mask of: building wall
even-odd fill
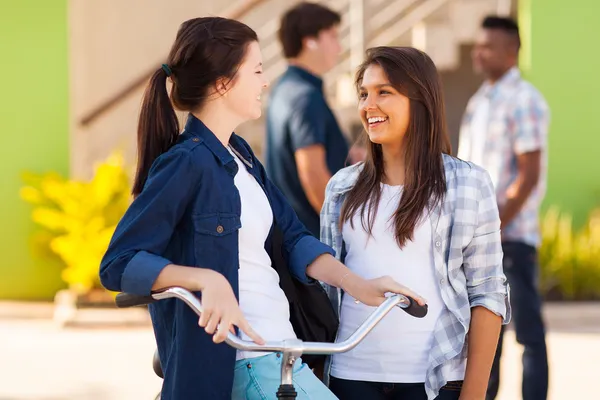
[[[87,114],[149,70],[165,61],[180,24],[191,18],[223,15],[241,0],[208,1],[204,0],[107,0],[103,1],[69,0],[69,28],[71,103],[70,116],[71,138],[71,172],[74,177],[87,179],[92,175],[94,163],[102,160],[112,151],[118,149],[124,151],[127,160],[133,167],[136,153],[136,134],[138,117],[145,85],[135,90],[102,116],[86,125],[80,123]],[[257,6],[240,19],[254,29],[261,38],[276,31],[278,27],[278,17],[283,10],[299,0],[269,0]],[[264,52],[280,52],[276,43],[262,41]],[[266,15],[273,15],[272,19],[265,22]],[[183,121],[186,113],[178,113]],[[245,126],[242,131],[249,131]]]
[[[0,101],[0,131],[6,143],[0,149],[2,164],[0,175],[2,186],[0,200],[0,219],[2,227],[0,231],[0,298],[27,299],[41,299],[51,297],[62,284],[59,277],[59,266],[49,264],[31,255],[29,240],[35,228],[30,218],[31,207],[20,199],[18,193],[22,183],[20,174],[25,170],[40,172],[53,170],[65,175],[68,173],[68,89],[67,50],[67,0],[22,0],[18,1],[0,0],[0,47],[2,51],[2,61],[0,65],[0,75],[3,79]]]
[[[111,150],[118,148],[123,149],[130,164],[135,162],[135,142],[137,119],[144,88],[140,88],[89,125],[81,125],[81,119],[96,107],[152,67],[157,66],[165,59],[180,23],[189,18],[208,15],[223,15],[225,10],[241,0],[225,0],[218,2],[191,0],[140,0],[91,2],[86,0],[70,0],[69,24],[70,30],[71,136],[71,173],[77,178],[89,178],[93,172],[93,164],[106,157]],[[429,42],[437,47],[425,49],[449,72],[449,87],[459,93],[459,102],[452,101],[449,105],[451,127],[455,126],[465,95],[473,86],[465,73],[464,66],[446,62],[434,56],[441,50],[470,43],[480,17],[494,9],[496,0],[463,0],[449,2],[424,19],[433,32],[427,36]],[[281,49],[275,35],[281,14],[299,0],[266,0],[240,19],[256,30],[260,39],[268,75],[274,82],[285,67],[285,60],[270,57],[280,55]],[[332,99],[332,106],[339,111],[342,123],[347,130],[356,119],[354,104],[349,121],[343,104],[336,104],[336,90],[340,73],[354,73],[354,68],[347,70],[350,60],[342,60],[338,67],[325,76],[326,89]],[[264,136],[264,119],[246,122],[237,129],[261,155]],[[341,38],[344,45],[349,46],[349,28],[351,24],[347,1],[333,0],[319,0],[342,13]],[[411,30],[389,43],[368,43],[372,45],[379,44],[412,45]],[[458,34],[450,36],[453,41],[449,46],[443,35],[455,30]],[[387,5],[391,0],[370,0],[368,4]],[[378,8],[366,8],[367,17],[382,10]],[[468,81],[466,85],[453,85],[466,77]],[[378,27],[369,26],[369,33],[373,36]],[[468,69],[471,62],[467,59]]]
[[[104,159],[112,150],[122,150],[131,164],[135,161],[137,120],[145,87],[138,88],[108,112],[87,125],[82,125],[81,120],[102,103],[148,71],[165,61],[180,24],[187,19],[217,14],[237,0],[224,0],[220,2],[189,0],[107,0],[103,1],[69,0],[69,60],[71,96],[70,115],[71,147],[70,157],[71,173],[74,177],[86,179],[92,177],[94,164]]]
[[[545,207],[556,205],[574,214],[574,223],[579,224],[584,221],[592,207],[600,205],[600,167],[597,160],[600,147],[600,113],[598,109],[600,88],[598,73],[600,69],[600,55],[597,51],[598,45],[597,15],[600,11],[600,3],[596,0],[577,0],[567,3],[563,0],[520,0],[520,24],[523,31],[524,46],[521,62],[525,77],[535,84],[546,98],[551,108],[552,116],[549,140],[549,179]]]

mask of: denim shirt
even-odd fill
[[[501,245],[499,213],[492,184],[488,173],[479,167],[444,154],[443,159],[447,189],[442,204],[429,203],[435,274],[445,307],[434,329],[434,338],[429,356],[425,382],[425,389],[430,400],[438,396],[440,388],[446,384],[448,375],[467,355],[467,335],[469,328],[472,307],[481,306],[502,317],[504,325],[510,321],[509,289],[502,267],[503,254]],[[362,163],[340,170],[327,185],[325,199],[321,214],[321,241],[333,247],[342,263],[344,258],[344,246],[340,222],[341,210],[347,194],[356,182],[363,165]],[[342,292],[338,288],[324,285],[336,310],[340,313]],[[326,382],[331,364],[330,358],[326,370]]]
[[[233,157],[216,137],[200,120],[190,115],[178,142],[154,162],[143,190],[132,203],[117,227],[100,267],[101,282],[107,289],[142,295],[150,294],[152,286],[162,269],[169,264],[208,268],[224,275],[238,297],[238,231],[241,226],[241,201],[233,179],[239,169]],[[198,316],[179,299],[167,299],[148,305],[164,375],[162,400],[217,399],[231,399],[236,350],[224,343],[214,344],[211,337],[198,324]],[[247,169],[257,180],[266,193],[272,209],[274,221],[283,233],[283,249],[292,274],[303,282],[309,279],[305,273],[307,266],[321,254],[335,254],[332,249],[309,234],[279,191],[266,177],[266,173],[247,143],[234,133],[229,141],[232,149],[239,154]],[[264,246],[270,254],[271,233]]]

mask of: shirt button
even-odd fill
[[[440,282],[440,284],[443,284],[441,285],[445,284],[446,280],[445,279],[441,279]]]
[[[193,142],[199,142],[200,140],[200,139],[195,137],[195,138],[192,139]]]
[[[441,246],[441,242],[440,241],[436,241],[435,244],[436,247],[440,247]]]
[[[223,226],[219,225],[218,227],[217,225],[216,231],[219,233],[223,233],[224,229]]]

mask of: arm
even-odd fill
[[[164,288],[176,286],[185,288],[191,291],[203,291],[209,282],[214,271],[203,268],[189,267],[172,264],[169,264],[164,267],[158,275],[151,289],[153,291],[159,290]]]
[[[501,209],[500,216],[502,223],[502,228],[508,225],[517,215],[529,197],[539,180],[541,165],[541,151],[538,150],[526,153],[517,155],[517,177],[515,181],[507,190],[507,199]]]
[[[465,378],[461,392],[460,400],[477,400],[485,398],[492,364],[499,338],[501,323],[501,318],[484,307],[479,306],[472,308],[468,340],[467,364],[466,369]]]
[[[257,343],[263,343],[262,339],[251,329],[241,312],[231,286],[224,276],[210,269],[176,265],[160,255],[164,252],[176,227],[190,203],[195,197],[200,179],[200,172],[194,163],[190,152],[184,149],[179,149],[165,154],[157,160],[151,170],[143,191],[132,203],[118,225],[101,263],[100,270],[101,283],[109,290],[127,292],[140,295],[149,295],[151,291],[170,286],[180,286],[192,291],[202,291],[204,311],[198,323],[210,334],[216,333],[212,338],[217,343],[225,340],[228,331],[233,331],[233,325],[237,325]]]
[[[502,264],[502,253],[500,233],[500,220],[493,187],[488,173],[479,169],[473,171],[479,183],[478,197],[477,224],[472,240],[463,251],[463,266],[465,273],[469,300],[471,308],[471,319],[468,337],[468,349],[466,373],[461,396],[461,400],[480,399],[485,397],[492,364],[498,342],[501,323],[508,323],[510,319],[510,309]]]
[[[334,287],[338,287],[348,294],[364,304],[371,306],[378,306],[386,300],[386,293],[397,293],[409,296],[416,300],[419,305],[424,305],[426,300],[408,288],[395,281],[390,276],[383,276],[378,278],[367,280],[361,277],[353,272],[343,264],[330,255],[326,254],[319,257],[309,265],[306,272],[310,277]]]
[[[549,118],[548,113],[548,108],[543,99],[536,93],[529,91],[518,97],[508,119],[510,133],[513,139],[513,148],[517,161],[517,177],[515,181],[507,190],[506,196],[507,200],[502,206],[500,212],[501,223],[503,228],[509,224],[518,214],[536,186],[539,180],[542,161],[542,151],[546,146],[546,142]]]
[[[325,147],[320,144],[315,144],[296,150],[295,157],[299,179],[305,194],[311,205],[316,212],[320,211],[324,201],[325,188],[331,176],[331,174],[326,164]]]
[[[200,173],[194,164],[190,152],[185,149],[177,149],[162,156],[156,161],[150,172],[144,190],[132,203],[118,224],[100,266],[100,278],[103,285],[110,290],[127,292],[140,295],[149,295],[152,289],[178,284],[192,290],[198,290],[195,284],[189,281],[192,268],[176,266],[169,260],[161,256],[165,250],[176,226],[195,195],[199,180]]]
[[[366,280],[355,274],[343,264],[334,258],[335,253],[331,247],[320,241],[310,234],[298,219],[294,211],[279,190],[267,177],[263,167],[257,159],[253,156],[262,178],[275,216],[275,220],[283,232],[285,250],[288,254],[289,268],[293,275],[298,279],[304,282],[309,282],[309,277],[335,287],[339,287],[365,304],[375,306],[380,305],[385,299],[385,293],[391,292],[404,294],[413,297],[419,304],[424,305],[426,301],[407,288],[397,283],[387,276],[371,280]],[[251,151],[250,147],[246,143],[247,149]]]
[[[311,205],[317,213],[320,212],[324,199],[325,187],[331,177],[331,173],[327,167],[325,147],[326,139],[326,116],[324,112],[326,106],[316,94],[308,97],[297,106],[289,121],[289,125],[291,144],[294,152],[298,176],[304,192]]]

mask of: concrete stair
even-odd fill
[[[205,1],[175,0],[167,4],[158,0],[134,0],[125,4],[116,0],[109,0],[103,3],[74,2],[69,11],[71,59],[70,63],[71,95],[71,155],[72,177],[89,178],[93,172],[93,165],[104,158],[115,148],[123,149],[129,162],[133,163],[135,159],[136,125],[143,89],[138,90],[90,125],[80,125],[80,118],[113,93],[117,92],[149,67],[151,63],[157,63],[165,57],[178,25],[185,19],[203,15],[216,15],[242,0],[226,0],[218,5]],[[354,71],[362,59],[366,48],[378,45],[413,46],[422,49],[432,57],[441,72],[461,69],[461,49],[473,42],[479,23],[485,14],[493,13],[509,4],[511,0],[320,0],[325,4],[343,14],[340,35],[343,51],[339,64],[325,76],[327,97],[345,132],[357,132],[356,99],[353,84]],[[260,38],[267,75],[273,83],[286,68],[277,37],[279,20],[283,12],[299,0],[267,0],[246,14],[241,20],[256,30]],[[261,155],[264,136],[264,119],[244,123],[238,130]],[[264,97],[264,104],[268,104],[268,91]],[[130,14],[135,16],[134,21],[125,16]]]
[[[461,60],[461,46],[473,43],[481,21],[485,15],[497,12],[500,4],[505,2],[498,0],[327,0],[321,2],[342,13],[342,23],[340,29],[340,35],[343,51],[339,64],[325,76],[327,97],[344,130],[352,138],[360,131],[356,108],[356,96],[353,85],[355,69],[363,54],[363,49],[378,45],[413,46],[426,52],[434,61],[441,72],[459,68]],[[286,62],[281,56],[281,50],[276,37],[278,18],[274,18],[275,11],[280,13],[291,5],[285,0],[271,0],[265,6],[273,13],[267,22],[262,24],[255,20],[259,14],[249,16],[247,22],[253,26],[257,26],[265,61],[265,72],[274,82],[285,69]],[[256,150],[257,154],[261,154],[265,127],[263,118],[246,123],[238,130]],[[360,34],[364,48],[356,50],[352,45],[356,43],[356,26],[362,22],[363,27]],[[264,105],[268,104],[268,91],[264,96]],[[266,19],[264,13],[261,17]]]

